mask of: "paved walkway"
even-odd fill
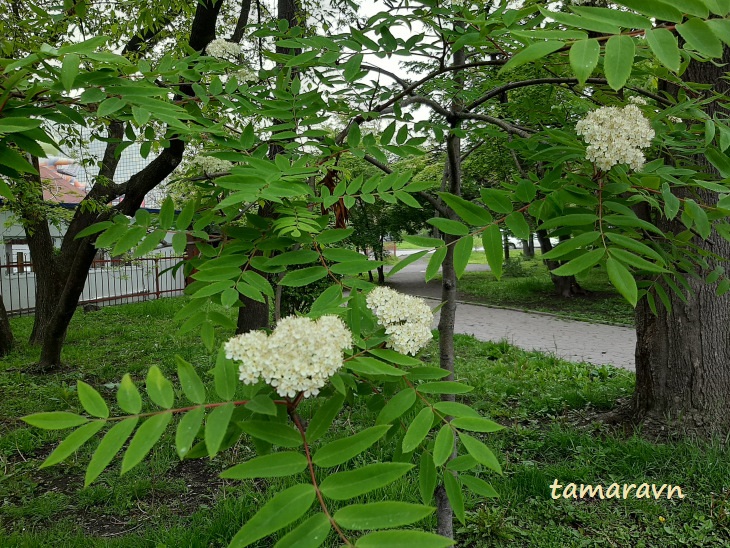
[[[629,328],[562,319],[549,315],[494,308],[482,305],[459,303],[456,314],[456,332],[460,334],[470,334],[481,340],[496,341],[504,339],[523,349],[553,353],[562,358],[572,361],[583,361],[598,365],[611,365],[634,371],[635,330]],[[388,279],[388,285],[402,292],[434,300],[432,307],[440,301],[441,289],[439,282],[425,283],[424,278],[427,260],[424,258],[408,266]],[[469,265],[466,270],[473,271],[489,270],[487,265]]]

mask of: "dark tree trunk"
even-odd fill
[[[667,289],[672,305],[671,313],[658,304],[658,314],[654,316],[645,301],[640,302],[636,310],[636,385],[631,408],[635,420],[664,424],[668,423],[700,435],[725,434],[730,430],[730,415],[727,410],[730,398],[730,293],[718,298],[715,294],[716,284],[710,285],[688,276],[692,292],[686,294],[687,303],[682,302],[671,290]],[[725,48],[722,66],[691,61],[683,77],[687,81],[711,84],[718,93],[727,94],[730,88],[725,78],[725,66],[730,60],[730,50]],[[707,241],[695,238],[695,244],[724,258],[730,258],[730,243],[714,233]],[[681,232],[686,228],[679,222],[667,222],[659,220],[658,225],[665,231]],[[708,191],[700,191],[699,198],[706,203],[716,203],[717,195]],[[707,106],[708,115],[713,116],[720,108],[715,102]],[[712,170],[703,157],[697,157],[696,162]],[[675,193],[682,198],[682,189],[674,188]]]
[[[0,357],[7,355],[11,351],[14,341],[12,331],[2,296],[0,294]]]
[[[455,359],[454,336],[455,320],[457,304],[457,279],[454,264],[454,245],[455,237],[444,233],[443,237],[448,250],[442,265],[442,305],[438,327],[439,333],[439,345],[440,367],[449,373],[445,380],[453,380]],[[444,173],[444,181],[448,181],[448,192],[457,196],[461,195],[462,168],[461,163],[461,139],[452,131],[446,140],[447,158]],[[436,490],[435,496],[437,503],[437,533],[448,538],[454,539],[453,510],[445,490],[445,486],[441,483]],[[465,63],[465,52],[463,48],[453,54],[453,64],[459,66]],[[457,70],[453,75],[457,92],[463,88],[464,80],[462,72]],[[453,113],[459,112],[464,108],[461,100],[458,96],[452,101],[451,109]],[[446,394],[441,396],[443,401],[455,401],[454,394]],[[455,118],[450,124],[456,129],[459,123]],[[457,21],[453,27],[463,29],[463,24]],[[458,453],[454,445],[451,458],[455,458]]]
[[[268,298],[265,298],[265,302],[260,302],[241,295],[241,300],[244,306],[238,309],[238,316],[236,334],[241,334],[269,327],[269,316],[270,310]]]
[[[123,195],[124,199],[114,210],[100,214],[95,213],[95,208],[78,207],[64,237],[59,254],[55,255],[53,246],[45,219],[37,225],[43,229],[37,236],[28,237],[32,260],[37,263],[38,309],[31,339],[43,343],[38,367],[42,371],[51,371],[61,364],[61,354],[68,326],[75,311],[96,251],[91,238],[76,239],[76,235],[82,230],[93,224],[111,218],[116,212],[131,216],[139,209],[146,194],[159,184],[180,164],[186,146],[181,136],[174,136],[170,138],[168,147],[152,162],[124,183],[116,185],[113,181],[119,159],[116,151],[123,136],[123,124],[113,121],[109,127],[109,137],[113,139],[106,148],[99,174],[107,184],[96,184],[84,200],[99,203],[107,203]],[[215,36],[215,25],[222,3],[214,0],[203,0],[198,3],[192,24],[189,45],[193,50],[202,51]],[[184,85],[179,88],[182,94],[193,95],[192,86]],[[124,52],[132,53],[140,48],[142,44],[132,47],[128,45]]]
[[[551,272],[559,267],[562,263],[556,260],[542,259],[550,272],[551,278],[555,288],[556,294],[561,297],[566,298],[573,297],[577,295],[584,295],[585,291],[580,286],[574,276],[561,276],[555,275]],[[545,231],[539,230],[536,234],[541,247],[541,253],[544,254],[553,249],[550,239]]]
[[[510,246],[508,234],[504,233],[502,234],[503,240],[503,245],[504,259],[505,261],[509,261],[510,257]]]
[[[522,240],[523,254],[523,258],[534,258],[535,254],[534,242],[534,238],[531,233],[528,240]]]
[[[37,225],[28,234],[28,242],[36,281],[35,310],[34,322],[29,341],[33,345],[41,345],[46,337],[48,326],[51,321],[59,296],[63,288],[64,277],[58,268],[58,258],[55,254],[54,247],[47,224],[44,219],[43,225]]]

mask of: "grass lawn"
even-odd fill
[[[684,440],[654,444],[631,432],[613,431],[594,420],[596,411],[611,409],[617,399],[631,395],[634,375],[623,370],[566,362],[547,355],[521,351],[505,343],[484,343],[461,335],[456,340],[457,376],[476,387],[463,401],[508,428],[484,437],[504,467],[504,476],[480,472],[501,494],[499,499],[483,499],[466,492],[467,523],[457,525],[458,546],[543,547],[584,546],[718,546],[730,543],[730,454],[717,443],[700,443]],[[39,471],[38,466],[60,439],[57,433],[28,428],[15,418],[38,410],[80,410],[74,384],[80,378],[98,388],[111,404],[114,385],[126,371],[139,383],[149,366],[157,365],[172,377],[175,352],[197,366],[204,379],[212,360],[196,336],[178,336],[172,316],[185,300],[176,298],[110,308],[74,317],[64,355],[67,367],[59,373],[42,376],[22,372],[38,353],[22,343],[0,366],[0,526],[0,547],[34,547],[196,547],[223,546],[285,480],[230,481],[218,479],[217,472],[254,455],[247,439],[214,459],[179,461],[174,452],[170,431],[144,463],[120,478],[118,461],[91,486],[83,489],[83,474],[95,444],[91,443],[64,464]],[[551,499],[549,486],[556,478],[561,484],[668,483],[681,486],[686,498],[682,500]],[[335,425],[339,430],[354,433],[372,424],[378,410],[376,401],[365,402],[357,398]],[[395,495],[420,502],[416,483],[409,477],[372,494],[371,501]],[[361,457],[362,463],[384,458],[392,442],[383,442]],[[30,317],[12,321],[18,340],[25,340],[31,328]],[[439,357],[435,342],[423,352],[423,359],[433,365]],[[305,420],[313,412],[311,405],[302,409]],[[339,546],[332,533],[326,546]],[[433,520],[421,524],[425,529],[436,527]],[[273,546],[273,541],[266,538],[258,546]]]
[[[540,253],[538,249],[535,259],[522,259],[522,250],[512,250],[510,261],[504,265],[502,280],[497,280],[491,272],[466,272],[458,283],[458,289],[464,299],[487,304],[534,311],[547,312],[575,319],[631,325],[634,323],[634,312],[630,304],[623,299],[610,284],[605,268],[595,268],[577,277],[579,284],[587,291],[587,295],[568,298],[555,296],[554,287],[547,269],[539,259]],[[485,253],[476,251],[471,255],[470,264],[486,264]]]

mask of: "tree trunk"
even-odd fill
[[[522,240],[523,254],[523,258],[534,258],[535,254],[534,242],[534,238],[531,233],[528,240]]]
[[[503,240],[503,246],[504,258],[505,262],[510,260],[510,249],[509,238],[507,234],[503,232],[502,236]]]
[[[33,262],[37,262],[41,270],[37,270],[38,307],[31,340],[42,341],[41,357],[38,366],[41,371],[51,371],[61,364],[61,353],[68,326],[75,311],[96,251],[91,238],[75,239],[78,233],[94,223],[108,219],[116,213],[132,216],[140,207],[145,195],[165,179],[181,162],[186,144],[179,135],[169,138],[169,145],[153,161],[122,184],[96,184],[84,199],[84,202],[108,203],[124,194],[122,202],[112,210],[97,215],[95,208],[77,207],[62,242],[60,253],[56,256],[50,235],[46,236],[48,225],[45,218],[37,225],[42,228],[39,236],[29,235],[29,245]],[[188,44],[192,50],[202,51],[215,36],[215,26],[222,3],[214,0],[202,0],[196,7]],[[117,151],[123,137],[123,123],[113,121],[109,127],[109,137],[113,139],[107,144],[99,174],[102,179],[109,182],[113,181],[119,159]],[[195,95],[191,84],[181,85],[179,98]],[[133,48],[128,44],[124,52],[132,52],[139,48],[141,43]]]
[[[439,345],[440,367],[449,373],[445,380],[453,380],[455,358],[454,337],[455,319],[457,304],[457,279],[454,264],[454,241],[458,238],[444,233],[443,237],[447,247],[447,252],[442,265],[442,305],[438,327],[439,333]],[[444,181],[448,181],[448,192],[456,196],[461,196],[461,140],[454,132],[450,132],[446,142],[447,160],[444,170]],[[450,539],[454,539],[453,509],[447,496],[444,485],[440,484],[437,488],[435,495],[437,503],[437,533]],[[465,64],[465,52],[463,48],[453,54],[453,64],[459,66]],[[461,71],[456,71],[453,76],[457,92],[463,89],[464,79]],[[451,109],[454,114],[464,108],[461,100],[457,95],[452,102]],[[443,394],[442,401],[455,401],[454,394]],[[459,121],[455,119],[450,123],[454,129],[459,127]],[[453,27],[463,29],[463,23],[456,21]],[[456,444],[454,445],[451,458],[455,458],[457,454]]]
[[[555,275],[551,272],[563,264],[558,260],[542,259],[550,272],[551,278],[557,295],[564,298],[567,298],[585,294],[585,290],[581,288],[574,276],[561,276]],[[553,249],[550,239],[545,231],[539,230],[536,234],[541,247],[541,253],[544,254]]]
[[[671,290],[667,290],[672,304],[671,313],[658,304],[658,313],[655,317],[643,299],[636,308],[637,345],[636,350],[636,386],[631,405],[634,420],[664,424],[669,423],[687,431],[701,435],[726,434],[730,428],[730,415],[727,411],[730,390],[730,293],[718,298],[715,294],[716,284],[710,285],[688,276],[692,291],[686,295],[687,303],[682,302]],[[686,81],[711,84],[717,93],[727,94],[730,87],[725,79],[725,66],[730,60],[730,50],[726,47],[721,65],[691,62],[683,77]],[[693,243],[724,258],[730,258],[730,243],[714,232],[708,240],[695,239]],[[658,225],[665,231],[681,232],[686,228],[679,222],[668,222],[659,220]],[[699,198],[706,203],[716,203],[717,195],[709,191],[700,191]],[[711,118],[719,109],[719,105],[712,103],[706,107]],[[704,157],[697,157],[697,163],[713,170]],[[682,189],[673,188],[673,192],[682,198]]]
[[[268,298],[265,297],[265,302],[260,302],[241,295],[241,300],[244,305],[238,311],[238,316],[236,334],[241,334],[269,327],[269,316],[270,310]]]
[[[6,355],[11,351],[14,341],[12,331],[2,296],[0,294],[0,358]]]

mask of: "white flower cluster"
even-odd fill
[[[227,172],[232,168],[232,163],[227,161],[209,156],[197,156],[190,161],[190,165],[208,175]]]
[[[315,320],[304,317],[289,316],[280,320],[273,332],[268,337],[263,331],[254,331],[231,338],[224,346],[227,358],[241,362],[239,379],[245,384],[255,384],[260,378],[275,389],[281,397],[294,397],[301,391],[305,397],[317,394],[331,376],[343,365],[343,350],[352,345],[352,334],[342,320],[336,316],[323,316]]]
[[[586,157],[602,170],[607,171],[616,164],[627,164],[634,170],[640,170],[645,162],[645,157],[641,149],[649,147],[655,134],[650,124],[636,104],[629,104],[622,108],[612,107],[602,107],[587,114],[587,116],[576,124],[576,132],[583,137],[588,146],[586,150]]]
[[[242,50],[240,45],[223,39],[216,39],[211,41],[206,48],[206,52],[208,55],[219,59],[232,61],[233,60],[237,60],[241,54]]]
[[[368,294],[366,301],[368,308],[373,311],[379,322],[386,330],[386,334],[391,335],[387,345],[400,353],[414,355],[432,339],[431,327],[433,320],[433,313],[423,299],[403,294],[386,287],[379,287],[374,289]]]
[[[631,96],[627,99],[631,104],[640,105],[647,105],[647,101],[644,97],[636,96]]]

